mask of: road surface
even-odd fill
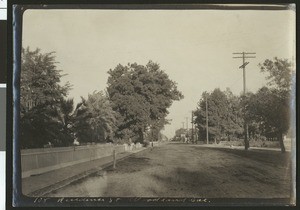
[[[217,198],[288,198],[290,195],[291,184],[290,169],[290,153],[282,154],[276,151],[252,150],[248,151],[226,148],[213,148],[203,147],[196,145],[177,143],[171,143],[156,147],[152,150],[148,149],[132,155],[124,160],[117,163],[117,169],[113,170],[112,167],[106,169],[54,192],[46,196],[55,197],[88,197],[86,196],[99,197],[105,196],[114,197],[194,197]]]

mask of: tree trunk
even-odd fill
[[[285,147],[283,141],[283,134],[280,132],[279,131],[278,138],[281,150],[282,153],[285,153]]]
[[[143,129],[139,129],[139,141],[141,144],[144,143],[144,134]]]
[[[248,150],[249,146],[248,131],[248,126],[245,122],[244,124],[244,136],[245,150]]]

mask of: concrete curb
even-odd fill
[[[104,169],[108,167],[113,165],[113,161],[109,161],[111,162],[106,163],[99,167],[93,168],[89,170],[83,172],[70,177],[64,180],[59,181],[41,189],[37,190],[34,191],[28,194],[27,195],[27,196],[32,197],[40,197],[44,196],[45,197],[49,194],[64,187],[81,179],[83,179]],[[118,158],[118,155],[117,157],[117,161],[121,161],[139,152],[146,150],[147,148],[142,147],[142,148],[138,150],[132,151],[126,155],[122,157]]]

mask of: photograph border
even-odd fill
[[[58,198],[38,197],[29,197],[22,195],[21,176],[21,164],[19,138],[19,128],[18,124],[20,117],[19,111],[20,103],[20,68],[22,40],[22,15],[28,9],[123,9],[135,9],[139,10],[148,9],[213,9],[222,10],[226,9],[251,10],[255,9],[264,10],[284,10],[291,9],[288,5],[291,1],[276,7],[263,5],[261,6],[251,5],[238,7],[222,5],[211,5],[206,3],[205,5],[194,5],[193,3],[183,4],[158,4],[154,3],[138,4],[134,3],[120,4],[120,2],[113,4],[109,4],[96,1],[92,1],[82,5],[83,1],[74,1],[70,5],[65,1],[58,3],[58,1],[31,1],[28,5],[26,1],[8,1],[8,42],[9,52],[8,64],[9,66],[7,86],[8,94],[7,102],[8,106],[7,119],[7,177],[9,182],[7,184],[8,189],[7,200],[7,204],[17,207],[45,207],[49,206],[64,207],[96,207],[119,206],[202,206],[224,206],[228,207],[235,206],[245,206],[249,207],[249,202],[251,206],[268,206],[270,207],[279,205],[282,206],[289,202],[285,199],[277,199],[274,205],[274,199],[229,199],[217,198],[213,199],[201,198],[183,198],[177,201],[173,198],[150,198],[144,197],[138,198],[134,197],[128,198],[106,197],[99,198],[87,197]],[[300,196],[297,190],[297,199]],[[297,152],[299,146],[297,143]],[[298,161],[298,151],[297,153],[297,159]]]

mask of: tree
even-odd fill
[[[224,106],[226,102],[226,98],[225,94],[220,91],[220,89],[216,89],[210,94],[206,92],[202,93],[202,98],[199,102],[197,112],[196,110],[195,115],[196,117],[195,122],[199,130],[199,135],[202,139],[206,139],[206,128],[207,130],[206,123],[206,111],[208,112],[208,123],[209,140],[221,139],[222,135],[222,127],[221,129],[222,123],[222,115],[225,110],[224,111]],[[208,105],[208,110],[206,110],[206,100]]]
[[[266,79],[269,81],[268,84],[269,88],[265,87],[261,88],[256,94],[251,97],[248,103],[248,117],[253,119],[260,123],[265,131],[265,134],[272,134],[276,135],[281,147],[281,151],[285,153],[285,149],[283,141],[283,135],[287,133],[289,129],[290,125],[290,109],[289,102],[290,104],[291,84],[291,79],[294,73],[292,63],[286,59],[279,59],[276,57],[272,60],[267,59],[261,64],[259,64],[262,72],[267,73]]]
[[[113,141],[116,121],[116,113],[112,110],[111,103],[101,90],[98,92],[94,92],[93,94],[89,94],[87,99],[82,98],[82,101],[77,106],[74,113],[75,120],[75,124],[74,126],[76,131],[76,135],[80,142],[100,142]]]
[[[65,75],[61,75],[61,70],[57,70],[54,52],[42,54],[38,48],[34,51],[30,51],[29,47],[22,50],[21,77],[20,85],[21,93],[21,111],[27,111],[36,106],[40,104],[45,105],[54,106],[60,103],[61,99],[67,96],[68,93],[72,86],[67,82],[64,86],[60,85],[60,78]]]
[[[226,104],[227,104],[224,118],[224,127],[225,133],[227,140],[231,140],[233,138],[241,138],[243,134],[244,130],[243,129],[243,121],[241,104],[240,97],[237,96],[233,94],[229,88],[227,88],[226,91],[222,92],[226,95]]]
[[[176,83],[169,79],[168,75],[160,69],[159,65],[151,61],[145,66],[134,63],[124,66],[120,64],[113,70],[109,70],[108,86],[107,91],[113,106],[113,110],[119,113],[117,137],[124,138],[126,133],[130,132],[133,136],[137,137],[135,141],[143,142],[146,130],[159,122],[163,122],[163,119],[167,116],[169,108],[174,100],[179,100],[184,97],[179,90],[178,92]]]
[[[54,52],[42,54],[39,49],[32,51],[28,48],[22,50],[21,74],[20,89],[20,109],[21,115],[20,124],[21,144],[23,148],[42,147],[49,142],[57,146],[68,145],[68,141],[66,137],[69,135],[67,131],[63,129],[63,123],[58,121],[60,117],[58,111],[61,106],[71,87],[69,83],[62,85],[60,84],[61,70],[57,70]]]
[[[206,140],[206,99],[208,106],[208,128],[209,136],[210,140],[230,140],[235,137],[239,137],[242,132],[242,122],[240,106],[238,97],[234,96],[229,89],[223,92],[218,88],[211,93],[204,92],[198,104],[197,110],[195,112],[195,123],[199,131],[199,137]]]
[[[255,112],[257,107],[255,105],[256,100],[255,99],[255,94],[251,92],[247,92],[247,93],[240,96],[240,106],[244,115],[244,119],[247,123],[248,129],[249,139],[260,138],[263,136],[265,136],[265,134],[261,125],[261,122],[256,120]]]
[[[183,128],[179,128],[181,129],[177,129],[175,132],[175,137],[173,138],[177,141],[184,141],[184,136],[186,136],[187,130],[188,129]]]
[[[267,74],[266,79],[269,81],[268,84],[269,87],[272,88],[279,90],[281,92],[285,92],[285,94],[289,94],[291,90],[291,79],[293,75],[294,77],[295,72],[293,68],[293,63],[291,62],[287,59],[280,59],[276,57],[272,60],[266,59],[264,62],[259,64],[261,71],[262,72]]]
[[[54,114],[55,118],[52,120],[55,120],[56,118],[57,123],[61,126],[60,133],[64,133],[64,136],[60,137],[65,141],[63,141],[65,146],[71,145],[74,141],[74,116],[73,118],[74,103],[73,99],[62,99],[60,102],[59,106],[57,106]]]
[[[146,135],[148,136],[148,140],[153,142],[154,141],[158,141],[162,140],[163,133],[162,135],[161,131],[167,123],[168,125],[169,123],[169,121],[167,119],[163,118],[159,119],[161,120],[154,121],[151,126],[150,126],[148,131]]]
[[[283,134],[286,134],[289,128],[289,104],[287,99],[282,96],[276,89],[271,89],[266,87],[262,87],[257,93],[252,95],[252,96],[248,102],[248,117],[254,121],[260,124],[260,128],[266,137],[274,137],[276,136],[280,144],[282,153],[286,151],[283,143]]]

